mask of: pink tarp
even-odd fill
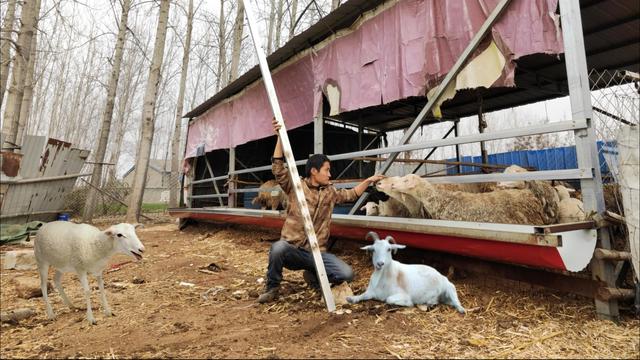
[[[357,29],[345,36],[339,37],[324,47],[277,71],[273,78],[287,128],[292,129],[309,123],[318,112],[322,96],[328,84],[338,87],[340,94],[340,112],[388,103],[412,96],[423,96],[446,75],[499,0],[403,0],[366,21]],[[217,105],[193,121],[189,127],[185,159],[195,156],[197,147],[204,143],[206,152],[235,146],[272,135],[271,121],[272,113],[262,81],[259,81],[239,96]],[[563,49],[561,35],[554,20],[558,0],[514,0],[492,30],[492,38],[508,62],[502,75],[492,86],[513,86],[514,59],[536,53],[559,54]]]

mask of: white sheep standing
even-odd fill
[[[585,218],[585,214],[583,202],[575,198],[570,197],[570,191],[576,191],[572,189],[571,190],[562,185],[557,185],[553,188],[557,191],[559,199],[558,206],[558,223],[566,223],[583,221]]]
[[[55,221],[46,224],[40,228],[37,234],[34,246],[35,255],[40,276],[42,293],[46,308],[46,312],[49,319],[55,318],[47,293],[47,282],[49,265],[55,268],[54,284],[64,303],[72,309],[76,309],[65,293],[61,285],[62,273],[67,272],[75,272],[78,276],[84,291],[87,309],[87,320],[92,324],[97,324],[92,312],[90,296],[91,293],[88,280],[88,272],[97,277],[103,310],[106,316],[112,316],[105,294],[102,273],[110,257],[116,253],[122,253],[133,256],[140,261],[145,248],[136,235],[135,228],[142,224],[133,225],[125,223],[114,225],[103,231],[93,226],[86,224],[79,224],[63,221]]]
[[[393,305],[406,306],[411,306],[423,304],[428,305],[434,305],[441,303],[452,305],[459,313],[465,313],[465,309],[460,304],[455,287],[448,279],[433,268],[426,265],[416,264],[404,264],[392,259],[392,252],[395,253],[397,249],[402,249],[406,246],[397,244],[391,235],[380,241],[377,232],[368,232],[366,239],[374,238],[374,244],[360,248],[373,251],[372,259],[375,270],[371,276],[368,287],[364,293],[356,296],[347,297],[348,302],[354,304],[364,300],[376,299]]]

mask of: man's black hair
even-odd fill
[[[308,179],[311,175],[311,169],[314,168],[319,171],[325,162],[330,162],[329,158],[326,155],[322,154],[314,154],[309,157],[309,158],[306,164],[305,169],[305,174]]]

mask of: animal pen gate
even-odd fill
[[[561,225],[516,225],[354,215],[365,198],[353,205],[348,214],[334,214],[331,231],[333,236],[361,240],[370,229],[388,234],[410,246],[464,256],[462,261],[513,278],[594,297],[598,315],[612,319],[618,317],[618,299],[633,297],[634,290],[616,288],[617,261],[627,259],[629,253],[612,251],[609,233],[599,220],[606,213],[596,143],[597,136],[594,113],[612,112],[592,104],[588,68],[600,72],[609,69],[638,72],[640,60],[636,45],[640,39],[640,4],[634,0],[577,1],[569,0],[538,0],[534,3],[516,0],[451,2],[349,0],[268,57],[288,128],[313,134],[293,148],[300,167],[309,152],[328,152],[333,166],[348,170],[334,181],[337,187],[353,187],[357,179],[373,174],[374,168],[354,159],[389,154],[379,170],[386,172],[401,152],[430,149],[442,147],[484,142],[532,135],[565,132],[574,133],[577,168],[510,174],[498,173],[429,177],[433,183],[467,183],[516,180],[578,180],[586,210],[596,214],[594,220]],[[185,199],[187,207],[168,210],[174,217],[227,222],[280,228],[285,216],[281,211],[251,209],[236,201],[244,195],[257,192],[257,187],[244,183],[264,181],[272,169],[268,162],[274,141],[270,124],[271,116],[257,66],[186,115],[190,120],[185,159]],[[565,121],[485,133],[481,127],[478,134],[457,136],[459,118],[549,99],[569,95],[573,117]],[[446,121],[453,125],[442,139],[408,143],[417,127]],[[388,131],[406,129],[400,146],[385,146],[379,141]],[[343,149],[334,149],[329,124],[343,125]],[[616,86],[637,82],[633,72],[620,72]],[[611,82],[593,81],[594,89],[610,89]],[[591,279],[572,274],[584,269],[590,264]],[[615,115],[612,119],[637,125],[638,120]],[[492,11],[482,8],[485,2],[493,5]],[[247,161],[249,154],[262,159]],[[492,261],[479,264],[474,258]]]

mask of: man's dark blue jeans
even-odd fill
[[[271,289],[279,286],[282,279],[282,273],[284,267],[290,270],[305,270],[310,272],[317,281],[316,271],[312,253],[306,249],[294,246],[284,240],[280,240],[272,244],[269,254],[269,261],[267,275],[267,289]],[[351,281],[353,278],[353,272],[350,266],[331,253],[322,252],[322,257],[328,279],[331,284],[338,284],[344,281]]]

